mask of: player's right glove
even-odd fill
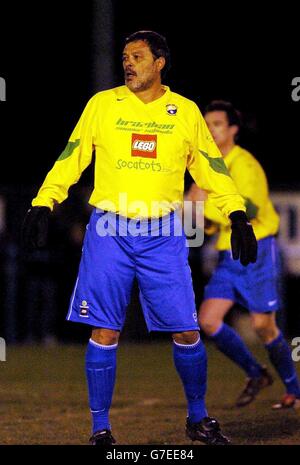
[[[232,256],[234,260],[240,259],[241,264],[245,266],[251,263],[256,262],[257,256],[257,242],[253,230],[251,223],[249,222],[245,212],[239,210],[232,212],[229,216],[231,223],[231,227],[232,231],[231,236],[231,242]]]
[[[41,248],[45,246],[47,242],[48,230],[48,225],[49,215],[51,211],[50,208],[42,206],[34,206],[29,209],[26,214],[22,227],[22,245],[25,250],[32,250],[37,248]]]

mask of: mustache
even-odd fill
[[[127,76],[131,75],[135,76],[137,75],[135,71],[134,71],[130,68],[126,68],[125,71],[125,75]]]

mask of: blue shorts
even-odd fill
[[[126,309],[130,301],[133,282],[136,277],[140,291],[140,300],[148,330],[179,332],[191,330],[199,330],[190,268],[188,262],[188,250],[184,233],[180,224],[181,232],[179,237],[174,234],[174,226],[178,227],[179,219],[174,212],[149,224],[150,220],[136,221],[108,212],[101,211],[94,209],[85,236],[78,276],[72,296],[69,311],[66,319],[75,322],[85,323],[92,326],[116,330],[121,330],[125,321]],[[172,234],[167,235],[169,219],[170,221]],[[104,236],[103,229],[108,232]],[[151,228],[152,234],[148,234]]]
[[[218,265],[207,285],[204,292],[204,300],[211,298],[215,298],[228,299],[238,303],[250,311],[260,313],[277,311],[281,306],[279,289],[280,271],[280,257],[276,240],[272,235],[258,241],[258,257],[256,263],[252,263],[245,267],[238,261],[233,260],[230,251],[223,251],[219,253],[219,260]]]

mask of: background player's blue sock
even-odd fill
[[[87,347],[85,363],[89,397],[89,402],[93,423],[93,433],[99,430],[106,429],[111,429],[109,421],[109,411],[111,404],[115,381],[116,369],[116,360],[117,344],[106,346],[98,344],[90,339],[89,343]]]
[[[213,334],[210,337],[215,343],[219,350],[221,351],[246,372],[249,377],[259,377],[261,374],[261,365],[258,363],[236,331],[234,331],[231,327],[224,323],[222,323],[218,330]]]
[[[173,343],[173,354],[175,366],[182,381],[188,404],[188,415],[191,422],[198,422],[207,415],[205,404],[205,399],[207,375],[207,361],[206,352],[203,342],[199,339],[197,342],[191,345],[186,345]]]
[[[281,332],[280,332],[278,336],[271,342],[265,345],[265,346],[268,351],[270,360],[273,365],[278,373],[281,379],[286,387],[287,393],[291,394],[295,394],[300,399],[300,389],[299,382],[295,368],[293,363],[290,349]]]

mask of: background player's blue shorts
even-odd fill
[[[139,286],[141,303],[148,330],[178,332],[190,330],[199,330],[190,268],[188,262],[188,250],[184,233],[177,215],[173,213],[157,220],[151,224],[149,220],[138,221],[94,209],[85,236],[77,281],[71,300],[67,320],[84,323],[97,327],[117,330],[121,330],[124,324],[126,309],[129,303],[134,279],[136,276]],[[179,223],[181,230],[180,236],[174,235],[174,227],[178,228]],[[170,219],[172,235],[166,236]],[[103,226],[110,234],[103,235]],[[152,235],[148,235],[151,227]]]
[[[230,251],[223,251],[219,253],[219,260],[218,265],[207,285],[204,292],[204,300],[211,298],[217,298],[228,299],[240,304],[250,311],[261,313],[275,311],[279,309],[281,304],[280,299],[279,285],[280,273],[280,257],[276,240],[272,235],[258,241],[258,257],[256,263],[252,263],[245,267],[238,261],[233,260]]]

